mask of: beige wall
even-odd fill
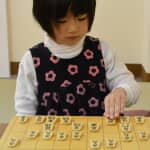
[[[150,72],[150,0],[145,0],[144,7],[144,44],[143,59],[143,63],[147,72]]]
[[[32,17],[32,0],[7,0],[8,4],[8,25],[9,37],[9,41],[10,57],[11,61],[19,61],[23,55],[26,50],[34,44],[38,42],[43,39],[43,34],[39,27],[35,22]]]
[[[92,29],[91,33],[107,41],[111,44],[113,48],[117,49],[119,58],[126,63],[141,63],[145,66],[147,71],[150,72],[150,63],[148,57],[150,57],[148,50],[145,50],[146,46],[145,40],[148,44],[147,36],[143,33],[147,32],[144,27],[144,2],[141,0],[97,0],[96,18]],[[31,13],[32,5],[32,0],[8,0],[8,20],[9,26],[8,24],[9,34],[9,41],[10,57],[11,61],[19,61],[26,50],[35,43],[43,39],[43,33],[39,27],[35,22],[32,17],[32,11]],[[148,4],[149,0],[146,0]],[[145,60],[145,55],[147,57]]]

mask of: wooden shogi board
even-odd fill
[[[8,125],[3,135],[0,140],[0,150],[150,150],[150,117],[145,117],[137,116],[131,117],[125,116],[119,118],[121,119],[115,120],[107,119],[103,117],[99,117],[67,116],[14,116]]]

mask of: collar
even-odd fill
[[[48,48],[53,55],[59,57],[59,58],[68,59],[72,58],[79,55],[81,52],[83,48],[84,45],[85,35],[76,45],[70,46],[65,45],[56,43],[55,41],[46,34],[45,35],[44,46]]]

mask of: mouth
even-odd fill
[[[73,40],[77,40],[81,37],[79,36],[70,36],[68,37],[66,38],[68,39]]]

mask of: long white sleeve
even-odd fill
[[[38,104],[36,94],[37,96],[37,82],[34,68],[32,58],[30,52],[31,51],[27,51],[23,57],[21,61],[19,66],[19,70],[17,79],[16,84],[15,102],[15,106],[16,112],[18,115],[32,115],[36,114],[36,109]]]
[[[27,51],[20,62],[18,75],[17,80],[16,88],[15,101],[15,105],[16,113],[20,115],[29,114],[36,114],[36,109],[38,104],[37,95],[37,82],[36,75],[30,51]],[[140,94],[139,84],[135,81],[133,76],[130,71],[128,71],[125,65],[118,62],[115,52],[108,44],[103,41],[101,41],[101,46],[104,59],[105,66],[106,72],[107,84],[110,90],[115,89],[113,88],[121,87],[125,89],[127,93],[128,100],[127,101],[126,106],[129,106],[135,103],[136,103],[137,100]],[[70,58],[72,57],[71,55]]]
[[[107,84],[108,88],[109,86],[110,91],[115,88],[120,87],[124,88],[127,94],[127,101],[126,105],[127,107],[136,103],[140,95],[140,89],[138,84],[135,80],[133,75],[127,68],[124,64],[119,62],[117,58],[117,54],[116,54],[115,50],[112,49],[105,41],[101,42],[103,56],[104,58],[106,72]]]

